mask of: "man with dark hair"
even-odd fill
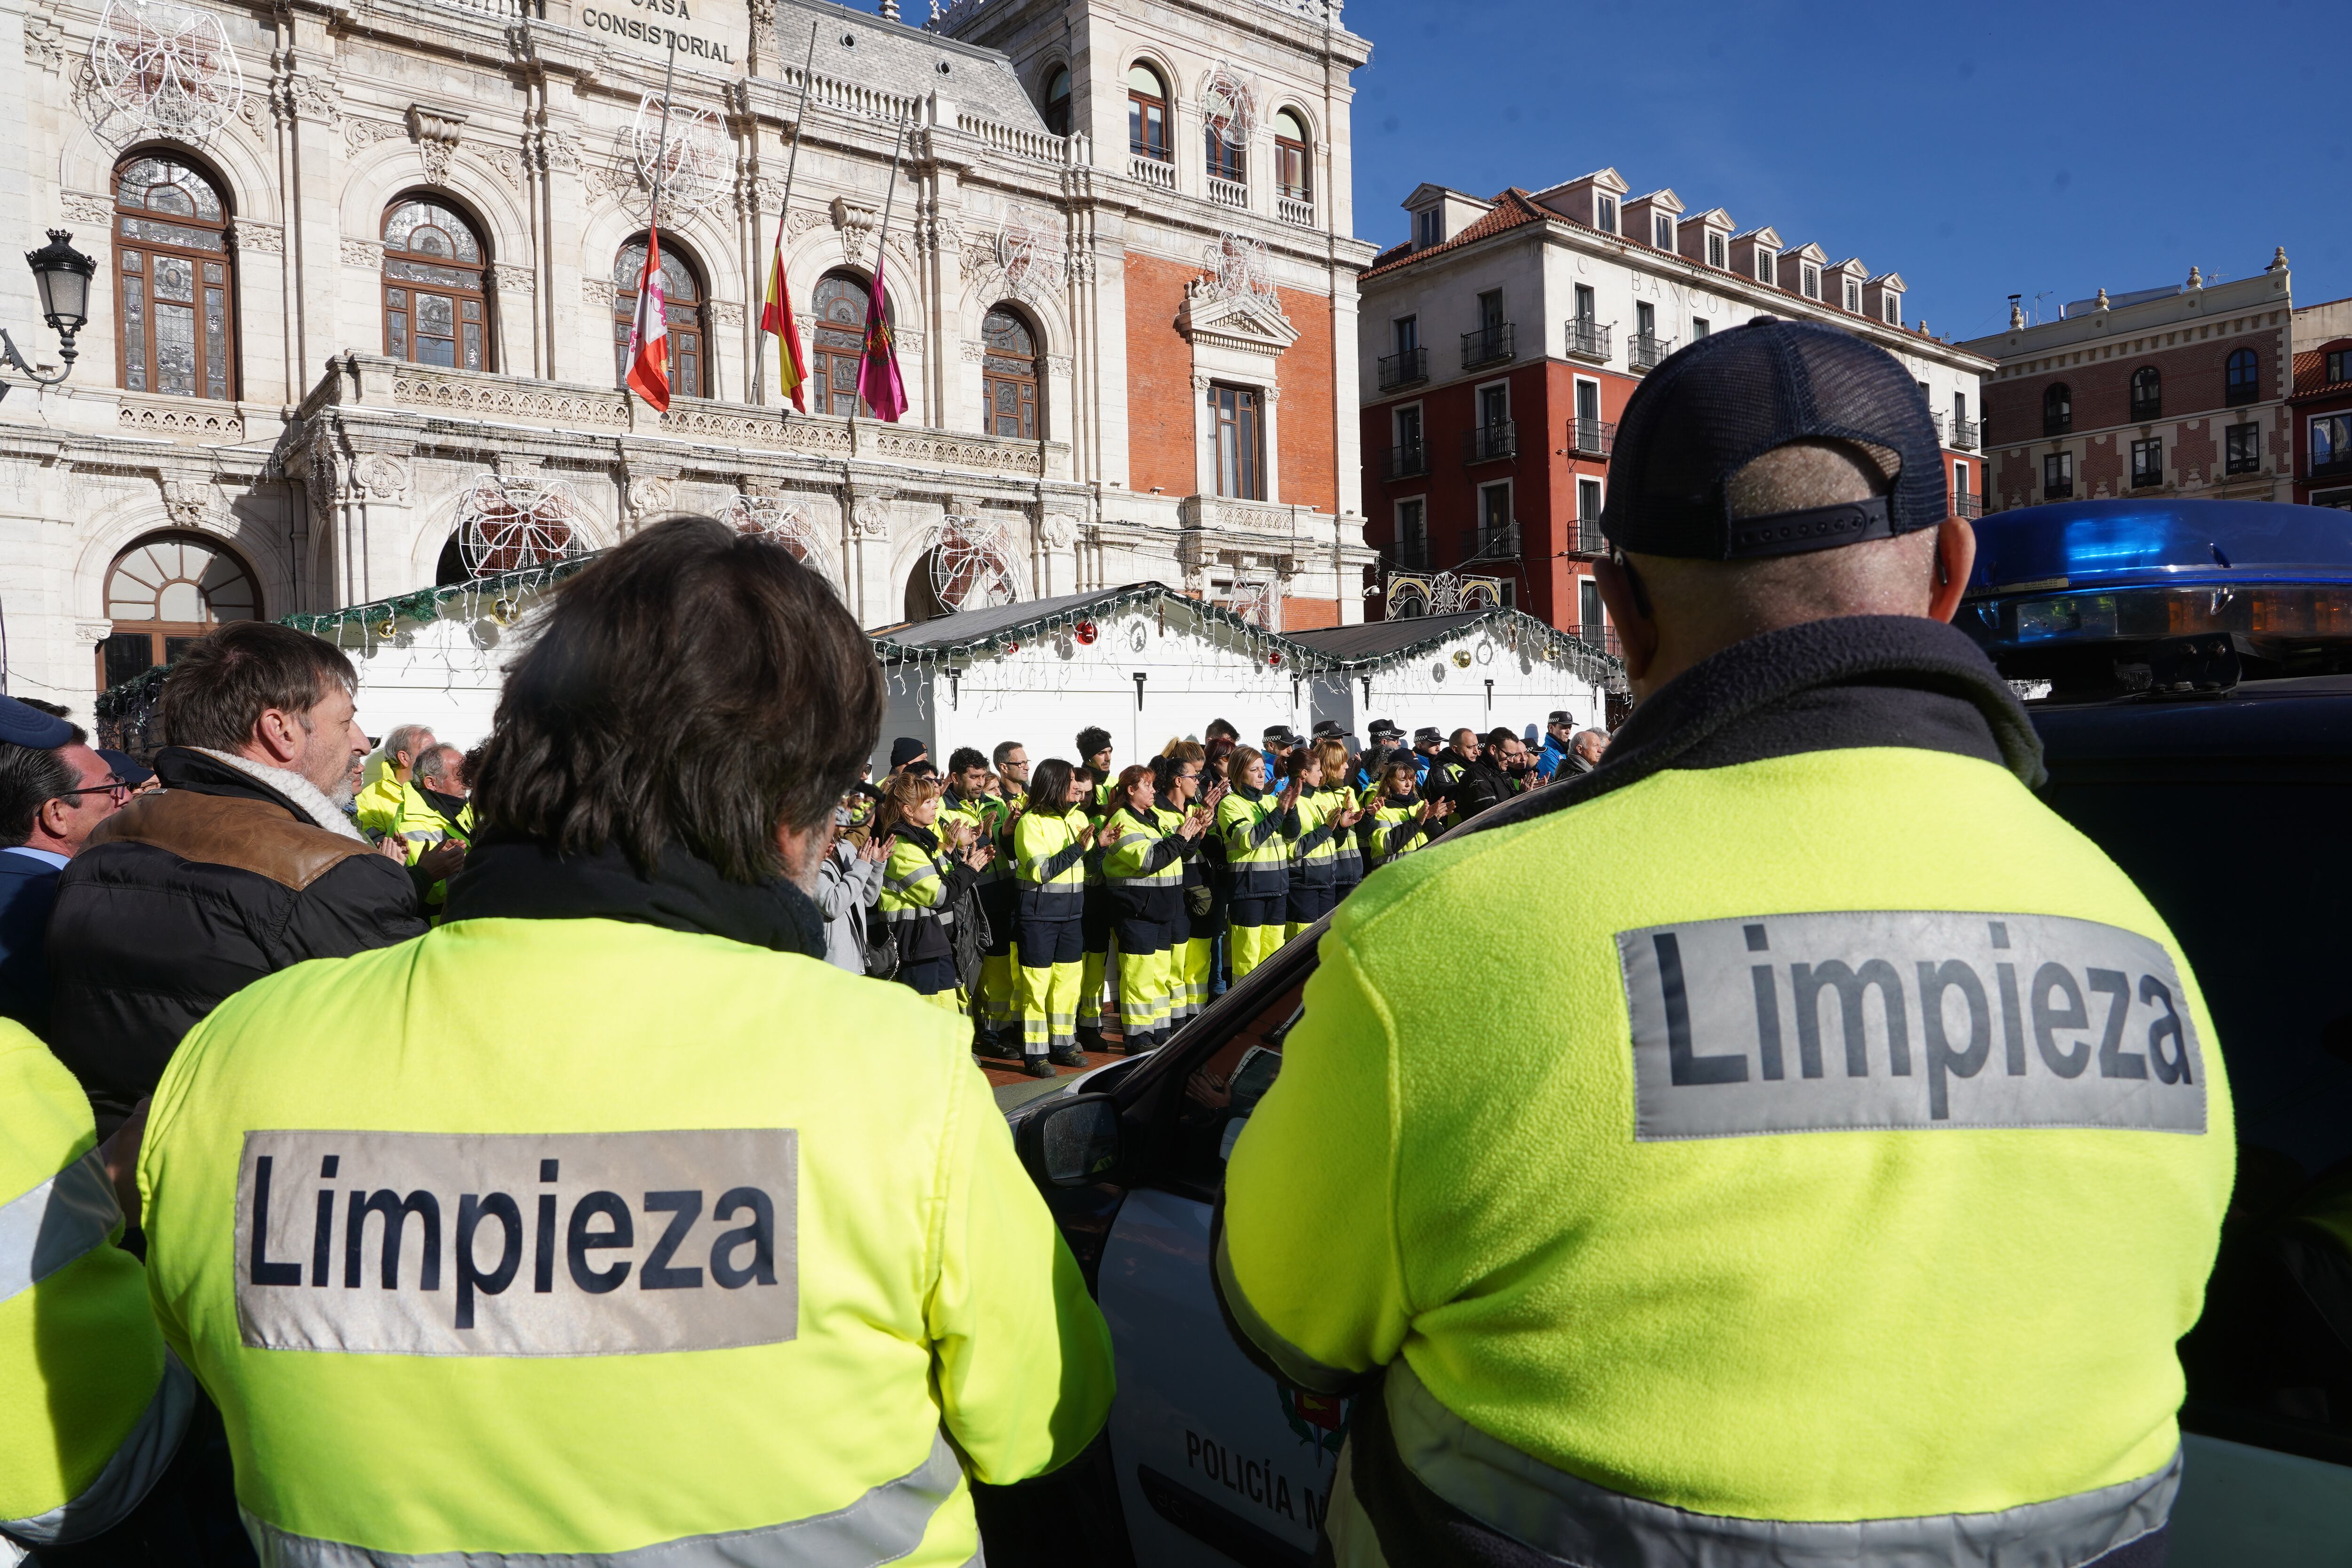
[[[396,842],[379,854],[346,816],[354,764],[368,747],[353,718],[353,669],[332,644],[275,623],[250,621],[228,624],[192,644],[170,669],[157,708],[166,744],[154,760],[166,789],[140,796],[99,825],[62,876],[48,932],[52,1047],[89,1090],[103,1137],[151,1092],[180,1037],[219,1002],[251,981],[310,958],[340,956],[404,940],[425,929],[417,895]],[[463,853],[436,848],[419,859],[419,875],[437,881]]]
[[[1976,541],[1950,507],[1931,410],[1898,359],[1844,330],[1766,320],[1700,339],[1648,374],[1621,416],[1596,573],[1637,706],[1592,773],[1521,796],[1372,879],[1335,916],[1276,1080],[1230,1152],[1213,1276],[1233,1321],[1294,1383],[1330,1397],[1360,1388],[1326,1522],[1339,1563],[2058,1564],[2158,1568],[2181,1476],[2179,1340],[2197,1321],[2231,1194],[2235,1137],[2229,1081],[2195,978],[2164,922],[2117,867],[2034,796],[2044,777],[2035,731],[2007,681],[1951,620],[1969,582]]]
[[[0,1016],[14,1018],[39,1036],[47,1031],[49,988],[45,937],[60,873],[100,821],[116,810],[129,793],[106,761],[87,745],[84,732],[65,719],[0,696]]]
[[[1240,743],[1240,731],[1229,721],[1222,718],[1211,720],[1203,731],[1203,742],[1208,745],[1221,741],[1227,742],[1228,747]]]
[[[509,666],[474,797],[482,828],[439,928],[396,949],[303,966],[253,984],[190,1035],[159,1093],[142,1162],[158,1321],[268,1475],[239,1477],[247,1528],[265,1562],[886,1562],[928,1568],[978,1559],[969,1482],[1011,1484],[1081,1452],[1104,1423],[1113,1380],[1108,1334],[971,1057],[969,1026],[919,995],[829,965],[815,888],[839,801],[877,739],[886,696],[871,645],[825,581],[773,542],[688,517],[644,529],[552,593],[536,638]],[[526,1477],[527,1502],[483,1482]]]

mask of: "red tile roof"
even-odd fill
[[[1492,209],[1454,236],[1437,245],[1416,250],[1409,242],[1380,253],[1361,278],[1369,278],[1388,269],[1454,249],[1526,225],[1550,221],[1570,222],[1565,217],[1537,205],[1522,187],[1509,187],[1496,197]]]
[[[2352,380],[2329,381],[2326,376],[2326,363],[2328,349],[2323,349],[2295,353],[2293,357],[2293,387],[2291,395],[2297,398],[2352,393]],[[2335,351],[2340,353],[2352,345],[2352,341],[2339,341]]]

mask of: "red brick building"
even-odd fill
[[[2294,385],[2289,401],[2294,439],[2294,500],[2299,502],[2352,510],[2352,331],[2294,353]],[[2352,301],[2337,301],[2337,306],[2352,306]]]
[[[1372,614],[1413,615],[1463,584],[1605,645],[1604,614],[1591,575],[1618,416],[1642,377],[1681,344],[1763,313],[1837,324],[1896,353],[1918,381],[1947,441],[1948,477],[1960,509],[1972,514],[1983,486],[1976,448],[1979,381],[1990,362],[1905,322],[1903,279],[1807,244],[1789,245],[1769,226],[1740,230],[1720,207],[1691,213],[1671,189],[1635,197],[1613,169],[1536,192],[1512,186],[1488,201],[1426,184],[1406,198],[1413,238],[1380,255],[1359,281],[1365,541],[1383,557],[1370,602]]]

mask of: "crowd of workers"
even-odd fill
[[[1150,1041],[1217,983],[1330,912],[1317,964],[1198,1235],[1147,1222],[1162,1281],[1205,1270],[1183,1310],[1265,1369],[1290,1412],[1351,1405],[1318,1527],[1318,1560],[1354,1568],[1570,1563],[2160,1568],[2181,1473],[2179,1341],[2196,1321],[2232,1187],[2230,1079],[2187,958],[2126,874],[2043,805],[2034,725],[1983,653],[1954,628],[1976,546],[1949,504],[1931,414],[1898,360],[1848,332],[1765,319],[1696,341],[1648,374],[1621,416],[1598,579],[1636,706],[1614,736],[1453,736],[1178,741],[1123,769],[1094,730],[1070,760],[958,752],[940,778],[904,742],[869,796],[856,790],[887,710],[873,647],[832,588],[780,546],[697,517],[646,527],[564,582],[509,666],[489,740],[465,757],[410,727],[371,757],[341,651],[282,624],[230,624],[183,649],[162,686],[152,781],[51,712],[0,697],[0,1558],[89,1566],[979,1563],[978,1488],[1034,1479],[1098,1448],[1119,1368],[1091,1283],[1115,1211],[1095,1204],[1084,1268],[1040,1195],[971,1052],[975,1039],[1050,1071],[1101,1019],[1102,965],[1114,951],[1129,1047]],[[1195,1531],[1269,1562],[1292,1551],[1151,1470],[1129,1530]],[[1109,1128],[1076,1169],[1091,1197],[1142,1187]],[[1134,1356],[1178,1377],[1213,1352],[1177,1332]],[[1039,1100],[1037,1115],[1128,1113],[1115,1096]],[[1077,1541],[1115,1500],[1055,1521]]]
[[[1555,710],[1539,746],[1507,729],[1405,731],[1385,720],[1370,723],[1370,746],[1326,720],[1307,738],[1276,725],[1253,748],[1228,721],[1212,721],[1203,739],[1172,738],[1148,762],[1118,768],[1108,731],[1090,726],[1074,737],[1077,763],[1055,756],[1033,765],[1022,742],[954,751],[942,775],[916,739],[894,742],[889,774],[844,798],[819,889],[833,963],[898,981],[973,1020],[975,1051],[1046,1079],[1101,1050],[1146,1051],[1345,898],[1368,874],[1519,793],[1592,770],[1608,738]]]

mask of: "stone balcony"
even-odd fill
[[[1234,564],[1273,564],[1294,570],[1311,552],[1363,549],[1362,521],[1360,517],[1338,517],[1311,506],[1246,500],[1203,495],[1183,497],[1177,505],[1181,531],[1177,550],[1181,563],[1195,567],[1220,560]]]
[[[298,420],[309,420],[329,410],[377,410],[438,420],[467,420],[555,435],[635,437],[828,460],[900,465],[928,470],[950,469],[1024,480],[1066,480],[1072,466],[1066,443],[1011,439],[979,434],[766,408],[751,405],[680,397],[661,414],[626,392],[608,387],[422,365],[370,354],[338,354],[298,410]]]

